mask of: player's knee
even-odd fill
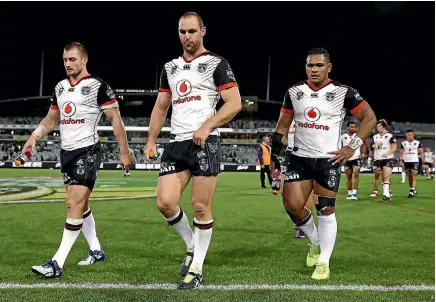
[[[158,196],[156,205],[158,210],[162,213],[164,214],[167,213],[177,211],[177,203],[173,202],[175,201],[170,199],[170,198],[163,196]]]
[[[335,211],[335,205],[336,197],[320,196],[318,196],[318,203],[314,206],[316,206],[317,213],[318,215],[327,216],[333,214]]]
[[[210,203],[204,200],[200,199],[195,200],[195,199],[191,202],[193,203],[193,207],[195,212],[195,216],[198,218],[200,218],[209,214],[210,214],[211,210],[211,208],[209,204]]]

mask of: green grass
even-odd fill
[[[392,182],[393,199],[389,202],[382,202],[380,197],[373,199],[368,196],[372,189],[372,174],[362,174],[358,201],[346,201],[345,181],[343,177],[337,203],[338,235],[330,266],[331,274],[329,281],[315,282],[309,278],[313,270],[304,266],[308,239],[298,240],[294,238],[293,226],[283,210],[280,197],[272,195],[270,190],[260,189],[258,173],[227,173],[220,174],[213,206],[214,232],[204,269],[206,284],[261,284],[396,285],[435,284],[434,243],[434,182],[419,176],[416,199],[407,199],[408,185],[400,183],[399,175],[394,175]],[[183,242],[167,224],[155,207],[155,198],[144,199],[97,201],[92,203],[99,238],[108,257],[108,261],[89,267],[78,267],[77,262],[86,255],[88,247],[83,236],[79,237],[66,262],[63,279],[45,281],[32,274],[29,267],[45,262],[55,253],[59,245],[65,219],[65,206],[63,202],[7,205],[1,205],[2,219],[0,226],[1,249],[0,258],[0,282],[29,283],[86,283],[124,283],[135,284],[158,283],[174,283],[178,281],[179,266],[185,247]],[[232,292],[218,291],[206,291],[183,293],[165,290],[132,290],[17,289],[0,290],[0,301],[42,301],[49,291],[58,300],[66,301],[70,298],[100,301],[135,300],[161,301],[193,297],[211,300],[266,300],[285,301],[292,298],[294,302],[312,297],[332,301],[430,301],[434,292],[377,292],[266,290]],[[155,172],[132,171],[132,177],[125,179],[120,171],[101,171],[96,188],[117,186],[122,190],[131,190],[136,187],[155,187],[157,177]],[[22,180],[26,177],[59,177],[59,170],[0,169],[0,189],[3,178]],[[189,186],[182,198],[181,206],[192,222],[192,211]],[[50,186],[50,180],[44,179],[45,185]],[[110,192],[100,194],[112,196]],[[52,184],[54,189],[60,185]]]

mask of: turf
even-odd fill
[[[313,270],[304,266],[308,240],[295,239],[293,227],[288,217],[283,211],[280,197],[272,195],[270,190],[260,188],[258,173],[228,172],[220,175],[213,207],[214,227],[213,237],[205,263],[204,274],[206,283],[223,285],[242,284],[375,285],[435,285],[434,242],[434,181],[419,177],[417,198],[407,199],[408,185],[400,183],[399,175],[394,175],[392,182],[393,199],[389,202],[382,202],[381,197],[369,198],[372,188],[372,174],[362,174],[358,201],[347,201],[344,177],[337,201],[338,237],[330,265],[331,275],[329,281],[315,282],[309,278]],[[63,280],[42,280],[30,272],[30,266],[45,262],[55,253],[59,245],[65,219],[65,206],[63,202],[0,205],[3,217],[0,232],[2,251],[0,255],[0,282],[27,283],[126,283],[130,284],[175,283],[179,280],[179,265],[184,253],[184,243],[167,224],[156,208],[154,198],[94,201],[91,205],[96,220],[98,236],[108,257],[107,262],[80,268],[76,263],[86,255],[88,247],[83,235],[79,238],[65,263]],[[183,293],[165,290],[75,289],[9,289],[0,291],[0,300],[7,297],[6,301],[43,301],[49,292],[58,300],[66,301],[71,298],[100,301],[130,300],[161,301],[194,297],[198,300],[256,300],[297,301],[312,297],[329,301],[431,301],[434,292],[379,292],[286,290],[222,291],[207,290],[190,293]],[[158,176],[155,172],[133,171],[131,178],[124,178],[120,171],[100,171],[95,197],[134,196],[138,190],[143,194],[151,194]],[[50,195],[30,198],[42,200],[61,198],[62,189],[58,170],[0,169],[0,187],[20,188],[41,182],[52,190]],[[191,221],[193,216],[189,189],[182,195],[181,206]]]

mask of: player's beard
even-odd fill
[[[67,76],[75,78],[82,72],[82,69],[74,70],[74,69],[72,70],[67,70]]]
[[[185,42],[183,45],[184,51],[185,51],[190,54],[192,55],[196,53],[195,52],[199,49],[200,45],[200,43],[198,42],[190,42],[190,46],[187,46]]]

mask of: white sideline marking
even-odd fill
[[[131,200],[136,199],[155,198],[157,195],[154,193],[149,195],[136,196],[114,197],[98,197],[92,198],[91,196],[90,201],[96,202],[95,201],[116,200]],[[24,200],[4,201],[0,202],[0,205],[7,204],[17,204],[36,203],[46,203],[61,202],[65,202],[65,199],[46,199],[48,200],[38,199],[33,200],[29,199],[31,200]]]
[[[208,285],[200,286],[199,289],[208,290],[219,290],[223,291],[236,290],[320,290],[343,291],[374,291],[381,292],[404,291],[434,291],[436,286],[424,285],[413,285],[391,286],[369,285],[309,285],[287,284],[269,285],[271,284],[254,284],[238,285]],[[0,283],[0,289],[39,289],[43,288],[52,289],[118,289],[145,290],[154,290],[158,289],[173,290],[177,289],[177,285],[168,283],[142,284],[104,283],[39,283],[31,284],[9,283]]]

